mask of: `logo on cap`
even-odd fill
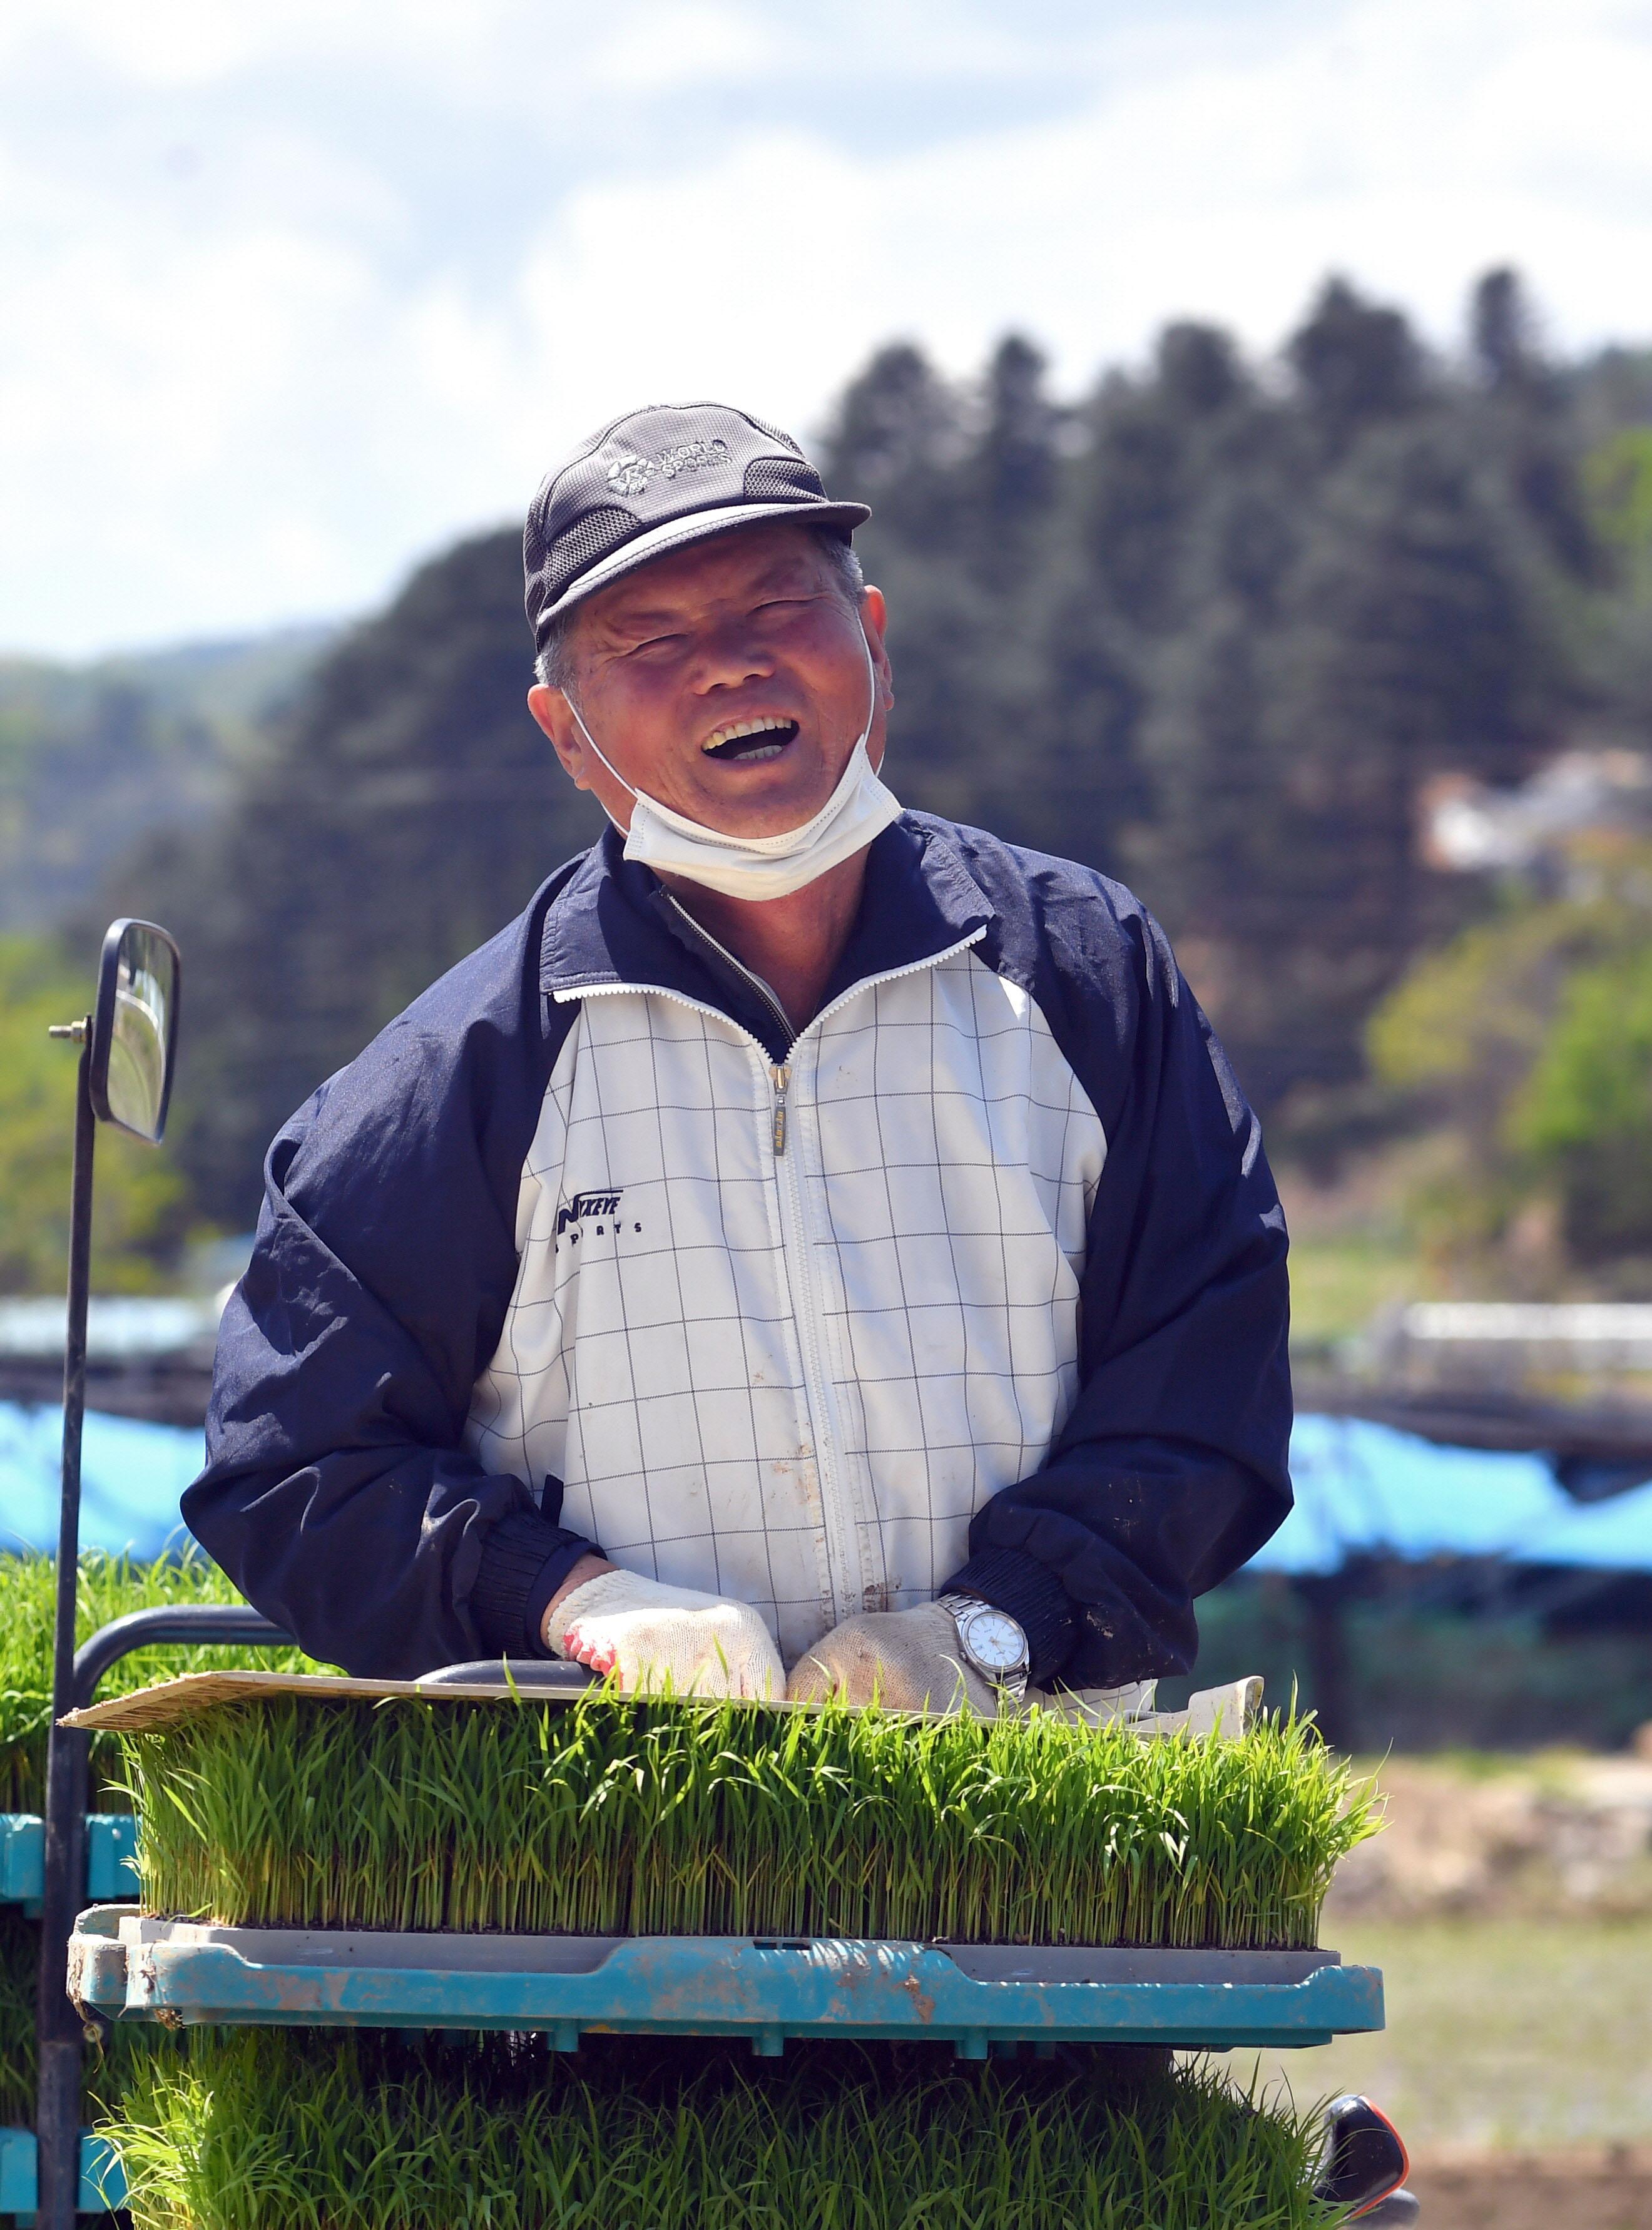
[[[660,470],[668,479],[674,478],[678,473],[707,468],[726,461],[730,454],[728,443],[720,437],[708,440],[691,440],[661,452],[657,461]]]
[[[731,454],[728,443],[721,438],[690,440],[667,448],[652,459],[634,454],[622,455],[609,465],[606,476],[609,489],[617,496],[635,498],[643,493],[656,472],[670,481],[681,474],[711,468],[726,462]]]

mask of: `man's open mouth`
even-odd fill
[[[749,762],[777,757],[797,735],[799,724],[794,719],[760,715],[749,720],[731,724],[714,732],[700,746],[703,753],[726,761]]]

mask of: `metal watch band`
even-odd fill
[[[1019,1703],[1029,1684],[1029,1658],[1025,1632],[1013,1615],[978,1597],[966,1595],[948,1595],[935,1597],[937,1603],[952,1615],[958,1629],[959,1644],[971,1668],[1011,1701]],[[970,1616],[984,1609],[1007,1620],[1023,1637],[1020,1662],[1003,1669],[979,1664],[971,1651],[964,1632],[965,1621]]]

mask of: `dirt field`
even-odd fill
[[[1623,2150],[1591,2155],[1483,2157],[1442,2156],[1415,2164],[1410,2187],[1423,2205],[1419,2230],[1646,2230],[1652,2222],[1652,2150]]]
[[[1526,1917],[1541,1920],[1652,1918],[1652,1757],[1547,1753],[1531,1757],[1392,1758],[1371,1764],[1387,1801],[1385,1830],[1352,1854],[1339,1872],[1327,1911],[1328,1921]]]

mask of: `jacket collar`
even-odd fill
[[[623,858],[623,839],[610,828],[590,850],[547,910],[541,947],[540,989],[553,997],[571,998],[584,990],[630,985],[668,990],[726,1010],[731,1006],[729,972],[714,965],[668,925],[661,884],[651,870]],[[933,959],[994,921],[994,909],[945,833],[945,823],[908,812],[876,838],[868,851],[865,888],[856,923],[825,995],[829,1002],[864,980]]]

